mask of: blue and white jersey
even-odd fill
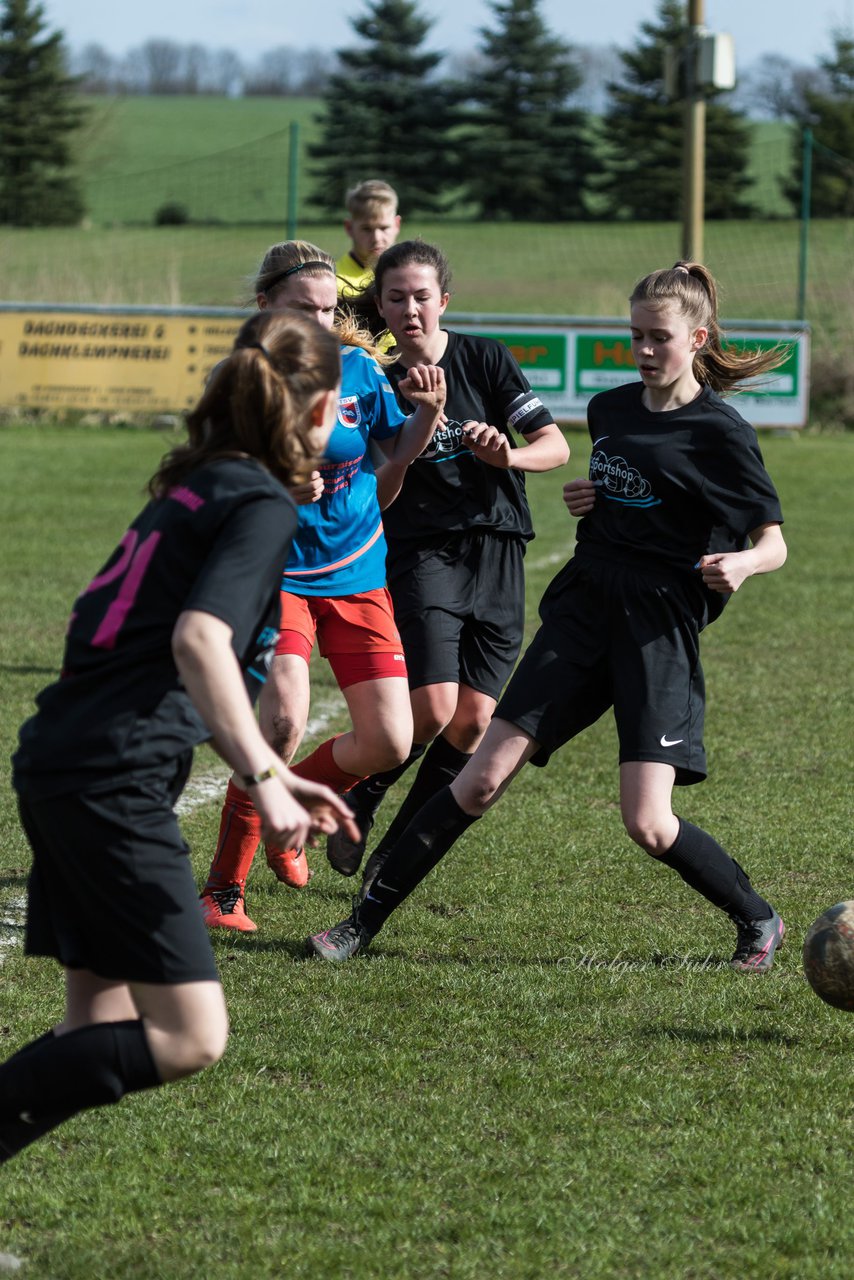
[[[362,348],[342,346],[342,380],[337,417],[320,470],[325,487],[318,502],[298,506],[299,521],[282,582],[282,590],[301,595],[339,597],[383,587],[386,582],[386,544],[377,496],[376,478],[368,441],[394,438],[405,420],[381,366]]]

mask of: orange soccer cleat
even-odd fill
[[[290,849],[282,849],[270,844],[266,844],[266,857],[268,865],[279,881],[291,887],[300,888],[305,886],[314,874],[308,865],[304,848]]]

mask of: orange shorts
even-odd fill
[[[305,596],[282,591],[280,632],[275,654],[300,656],[308,663],[316,639],[319,651],[329,662],[340,688],[364,681],[392,677],[407,678],[407,671],[401,641],[395,621],[389,592],[384,588],[338,598]]]

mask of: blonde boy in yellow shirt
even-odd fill
[[[345,204],[349,213],[344,225],[351,242],[351,249],[336,261],[339,298],[345,299],[356,296],[373,281],[374,267],[380,254],[394,243],[400,230],[401,219],[398,213],[398,197],[394,189],[385,181],[368,179],[347,191]]]

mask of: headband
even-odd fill
[[[335,276],[335,267],[328,262],[320,260],[308,260],[297,264],[278,273],[264,286],[263,293],[268,294],[272,288],[286,278],[307,268],[320,268]]]

